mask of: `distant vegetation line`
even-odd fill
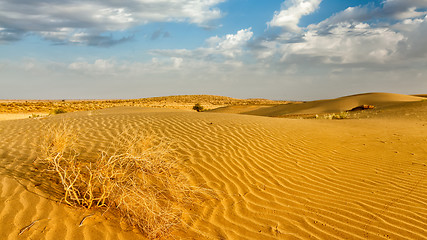
[[[180,95],[178,96],[157,97],[136,99],[116,100],[34,100],[8,100],[0,101],[0,112],[5,113],[51,112],[55,109],[60,109],[69,112],[93,110],[122,106],[158,107],[159,108],[192,109],[195,103],[199,103],[205,107],[205,109],[211,109],[224,106],[233,105],[283,104],[290,103],[287,101],[278,101],[263,99],[237,99],[229,97],[209,95]]]

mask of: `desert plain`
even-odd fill
[[[67,205],[61,198],[61,189],[42,173],[35,161],[39,156],[38,145],[45,127],[65,123],[80,134],[79,144],[84,150],[83,156],[91,156],[108,147],[114,137],[124,131],[146,131],[174,143],[176,157],[188,181],[209,191],[196,207],[187,210],[179,225],[163,238],[170,239],[427,239],[427,95],[406,95],[387,93],[368,93],[326,100],[303,102],[272,101],[259,99],[243,100],[212,96],[180,96],[128,101],[5,101],[1,101],[0,142],[0,239],[147,239],[146,235],[122,224],[119,217],[96,208],[87,209]],[[197,102],[209,110],[198,113],[190,108]],[[55,108],[63,108],[67,113],[48,115]],[[374,106],[373,109],[349,111],[363,105]]]

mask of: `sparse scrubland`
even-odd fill
[[[203,190],[190,184],[184,175],[183,170],[174,154],[172,145],[168,142],[142,132],[126,132],[118,136],[110,148],[102,151],[96,159],[80,159],[79,134],[64,123],[59,125],[47,128],[46,133],[42,138],[39,151],[40,155],[36,164],[41,165],[41,169],[54,173],[63,189],[63,196],[62,201],[72,206],[78,206],[84,208],[99,208],[111,211],[119,215],[125,223],[138,229],[149,238],[157,238],[168,234],[173,228],[181,223],[181,218],[185,211],[186,206],[197,203]]]
[[[207,109],[212,109],[224,106],[233,105],[285,104],[288,101],[276,101],[264,99],[238,99],[227,97],[207,95],[182,95],[180,96],[158,97],[137,99],[115,100],[32,100],[0,100],[0,113],[29,113],[33,112],[44,113],[51,113],[57,109],[61,109],[66,112],[70,112],[92,110],[103,109],[112,107],[127,106],[166,108],[185,109],[191,110],[195,103],[200,103]]]

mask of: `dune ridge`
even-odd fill
[[[331,113],[337,113],[350,110],[361,105],[372,105],[378,108],[383,108],[395,105],[395,104],[413,102],[417,102],[427,99],[422,97],[399,94],[387,93],[363,93],[365,94],[360,94],[342,97],[333,99],[313,101],[301,103],[297,103],[264,107],[251,106],[254,110],[242,105],[240,108],[233,106],[212,110],[215,112],[220,112],[239,113],[252,115],[275,117],[280,117],[288,115],[318,114]]]
[[[55,191],[46,179],[40,179],[32,166],[32,160],[38,155],[34,151],[39,128],[44,124],[66,121],[74,128],[85,133],[81,140],[89,155],[109,145],[109,140],[125,129],[135,129],[143,128],[178,143],[177,153],[183,164],[191,170],[190,180],[213,190],[216,197],[207,200],[200,209],[196,209],[186,218],[184,227],[174,235],[180,238],[209,239],[306,239],[310,238],[331,239],[427,239],[427,190],[426,185],[427,121],[391,119],[386,122],[380,119],[337,121],[315,120],[297,120],[222,113],[199,113],[167,109],[121,107],[102,110],[64,114],[44,119],[31,119],[0,122],[0,184],[0,198],[1,239],[16,239],[20,230],[36,219],[50,219],[38,222],[21,236],[43,239],[73,239],[83,237],[87,239],[138,239],[143,237],[134,232],[121,230],[114,217],[105,218],[98,215],[87,220],[82,228],[77,226],[83,217],[92,213],[83,213],[55,202]]]

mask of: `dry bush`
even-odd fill
[[[150,238],[160,237],[170,232],[171,228],[180,224],[182,215],[189,204],[194,204],[202,190],[193,186],[186,180],[174,154],[171,145],[154,137],[146,137],[145,135],[128,132],[119,136],[110,149],[101,153],[99,157],[93,160],[81,160],[76,146],[79,138],[65,123],[58,127],[50,128],[41,145],[42,154],[39,158],[38,162],[57,174],[64,189],[64,195],[63,199],[67,204],[80,206],[86,208],[99,207],[120,213],[121,218],[129,225],[135,227]]]
[[[347,112],[341,112],[338,114],[333,114],[332,120],[333,119],[348,119],[349,117],[349,113]]]
[[[330,120],[337,119],[346,119],[350,118],[350,114],[347,112],[341,112],[338,114],[335,113],[320,115],[321,116],[317,115],[314,117],[317,119],[326,119]]]
[[[50,128],[48,134],[42,137],[42,141],[39,147],[41,154],[40,162],[47,163],[49,170],[56,172],[65,191],[64,201],[71,205],[74,200],[80,204],[80,196],[78,182],[81,175],[81,170],[82,170],[78,164],[77,159],[78,154],[76,150],[77,136],[72,130],[63,124],[55,128]]]

